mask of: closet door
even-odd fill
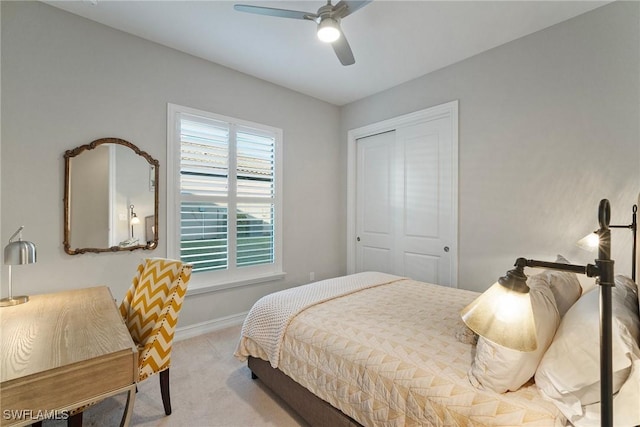
[[[452,127],[450,117],[441,117],[409,125],[399,126],[394,131],[356,139],[356,271],[381,271],[408,277],[418,280],[448,286],[455,286],[451,257],[455,241],[452,207],[454,190],[452,151]]]
[[[356,184],[357,188],[356,217],[357,228],[356,259],[356,268],[358,272],[365,271],[378,271],[395,274],[396,270],[394,263],[395,239],[394,213],[392,209],[392,202],[395,196],[394,179],[395,131],[391,131],[363,138],[356,140],[357,154],[357,169]]]
[[[451,248],[454,244],[451,232],[452,226],[452,181],[451,140],[449,119],[441,118],[397,129],[396,148],[396,194],[398,194],[398,214],[395,221],[395,258],[394,262],[397,273],[417,280],[449,286],[452,284],[451,271]]]

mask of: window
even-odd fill
[[[281,226],[280,155],[282,136],[280,129],[169,104],[168,113],[168,215],[168,256],[180,259],[193,265],[192,288],[224,288],[274,279],[282,277],[281,244]]]

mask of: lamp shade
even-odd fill
[[[594,251],[598,249],[599,245],[599,237],[597,232],[592,232],[579,240],[576,245],[582,249],[588,251]]]
[[[519,351],[534,351],[537,347],[536,329],[530,297],[528,292],[523,292],[505,287],[502,283],[497,282],[470,304],[462,310],[461,315],[464,322],[468,327],[479,335],[499,345]]]
[[[36,245],[29,241],[17,240],[19,241],[10,242],[4,249],[4,265],[14,265],[31,264],[36,262]]]

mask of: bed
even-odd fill
[[[532,378],[515,391],[499,393],[474,386],[468,376],[477,348],[473,336],[460,319],[460,311],[480,294],[471,291],[449,288],[382,273],[366,272],[293,288],[264,297],[251,310],[245,322],[235,357],[247,361],[253,378],[258,378],[285,401],[311,425],[328,426],[563,426],[568,420],[553,402],[543,398]],[[637,294],[633,314],[638,319]],[[637,333],[634,337],[636,349],[639,339]]]

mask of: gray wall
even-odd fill
[[[2,124],[2,85],[0,84],[0,177],[2,177]],[[1,35],[2,31],[0,31],[0,82],[2,78],[2,43],[2,39]],[[1,186],[1,182],[0,184],[0,226],[2,223],[2,207]],[[0,6],[0,24],[2,21],[2,9]],[[2,275],[0,275],[0,283],[4,282],[1,277],[5,277]],[[0,229],[0,237],[3,236],[1,232],[1,226]],[[1,295],[4,297],[4,294]]]
[[[595,228],[597,203],[604,196],[612,201],[614,223],[627,223],[640,186],[640,113],[639,4],[617,2],[379,94],[340,108],[103,26],[39,3],[2,2],[2,125],[1,240],[5,241],[19,225],[26,225],[24,237],[38,243],[38,264],[14,269],[16,292],[31,294],[99,284],[108,284],[119,299],[124,293],[141,256],[165,256],[166,104],[170,102],[280,127],[285,137],[284,218],[284,281],[188,297],[180,327],[241,313],[266,292],[306,282],[312,270],[319,279],[346,273],[346,134],[347,130],[456,99],[460,100],[459,286],[482,291],[509,268],[517,256],[553,258],[559,251],[579,263],[592,257],[573,246],[576,240]],[[63,152],[107,135],[127,139],[161,161],[160,246],[153,252],[68,256],[62,249]],[[615,230],[614,241],[617,272],[629,271],[630,232]]]
[[[597,209],[600,198],[608,198],[612,205],[612,223],[630,224],[632,207],[640,190],[640,2],[616,2],[555,26],[507,44],[368,98],[349,104],[341,109],[342,159],[346,158],[346,134],[347,130],[453,100],[459,99],[459,287],[483,291],[510,267],[519,255],[553,260],[558,252],[575,262],[592,261],[595,256],[577,248],[574,242],[597,227]],[[631,232],[616,229],[613,238],[616,271],[629,274],[631,263]],[[341,171],[345,173],[347,163],[343,160]]]
[[[344,244],[338,220],[344,207],[338,191],[341,162],[338,148],[339,108],[335,106],[124,33],[36,2],[2,2],[2,177],[1,181],[2,215],[1,241],[5,242],[19,225],[25,225],[23,236],[37,244],[38,264],[14,268],[15,292],[34,294],[102,284],[110,286],[115,297],[120,299],[128,288],[141,256],[166,256],[166,125],[167,103],[174,103],[282,128],[284,132],[284,269],[287,273],[286,280],[232,290],[188,297],[181,318],[180,327],[247,311],[259,295],[308,281],[311,270],[320,279],[343,274],[342,248]],[[63,252],[63,152],[101,137],[117,137],[130,141],[160,161],[160,244],[158,250],[70,256]],[[3,292],[8,271],[3,267]]]

